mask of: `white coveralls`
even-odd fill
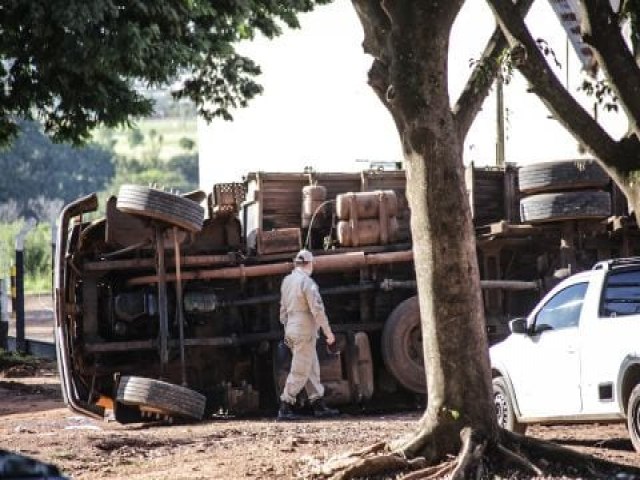
[[[307,273],[300,268],[295,268],[283,281],[281,287],[280,321],[285,327],[285,343],[292,352],[292,359],[291,368],[282,393],[280,399],[290,404],[294,404],[298,393],[305,387],[310,402],[323,396],[324,388],[320,381],[320,368],[316,348],[319,327],[327,335],[331,332],[321,296],[317,284]]]

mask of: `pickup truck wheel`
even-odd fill
[[[122,376],[120,380],[117,392],[117,400],[126,405],[133,405],[157,411],[163,414],[180,416],[198,419],[202,418],[204,414],[206,399],[203,395],[193,390],[166,382],[148,378],[131,376]]]
[[[526,424],[519,423],[517,420],[512,400],[503,377],[497,377],[492,380],[493,388],[493,394],[496,417],[499,426],[504,429],[518,433],[524,434],[526,430]]]
[[[188,231],[195,232],[202,230],[204,215],[204,209],[197,203],[190,199],[160,190],[136,185],[123,185],[119,191],[116,206],[118,210],[136,215],[161,221],[170,225],[177,226]]]
[[[521,192],[528,194],[556,191],[564,191],[585,188],[605,188],[610,182],[609,176],[596,161],[590,160],[548,162],[524,166],[519,169],[519,188]]]
[[[594,191],[583,191],[539,194],[523,198],[520,202],[521,221],[531,223],[591,218],[595,219],[608,217],[611,213],[611,198],[609,192],[592,190]]]
[[[418,298],[414,296],[405,300],[394,309],[385,323],[382,334],[381,345],[383,360],[386,367],[396,380],[405,388],[416,393],[426,394],[426,377],[425,372]]]
[[[631,441],[636,452],[640,452],[640,383],[633,388],[628,402],[627,415],[627,425]]]

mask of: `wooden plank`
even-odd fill
[[[258,238],[257,247],[259,255],[264,255],[278,253],[298,251],[301,247],[301,232],[299,228],[287,228],[268,231],[262,231],[258,232]]]
[[[474,183],[475,186],[490,188],[502,189],[503,185],[503,177],[489,178],[475,178]]]
[[[483,198],[481,197],[496,198],[502,200],[504,192],[503,187],[497,188],[489,188],[476,185],[474,187],[474,198]]]
[[[505,171],[503,182],[504,215],[504,218],[509,222],[515,222],[519,221],[519,203],[517,183],[518,182],[517,169],[508,165]]]
[[[500,235],[527,236],[541,234],[549,230],[543,226],[536,226],[528,224],[512,224],[506,221],[500,221],[488,225],[490,235]]]

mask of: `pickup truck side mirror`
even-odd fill
[[[517,318],[510,321],[509,324],[510,331],[515,334],[526,334],[528,331],[526,318]]]

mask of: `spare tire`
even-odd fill
[[[610,183],[610,177],[595,160],[576,160],[574,161],[565,161],[542,163],[524,166],[519,169],[519,191],[526,194],[572,190],[586,188],[604,188]]]
[[[134,405],[156,409],[168,415],[174,415],[199,419],[203,418],[206,402],[205,396],[191,389],[158,380],[143,377],[123,376],[120,380],[117,392],[117,401],[127,405]]]
[[[192,232],[201,231],[204,218],[204,209],[197,203],[190,199],[160,190],[136,185],[123,185],[119,191],[116,206],[119,210],[140,216],[155,219]]]
[[[382,334],[381,345],[383,360],[386,367],[396,380],[405,388],[416,393],[426,394],[426,377],[424,365],[419,304],[416,296],[407,299],[400,303],[392,312],[385,323]]]
[[[579,219],[595,219],[608,217],[611,213],[611,198],[609,192],[597,191],[578,191],[574,192],[550,193],[529,196],[520,200],[520,215],[523,222],[535,223]]]

